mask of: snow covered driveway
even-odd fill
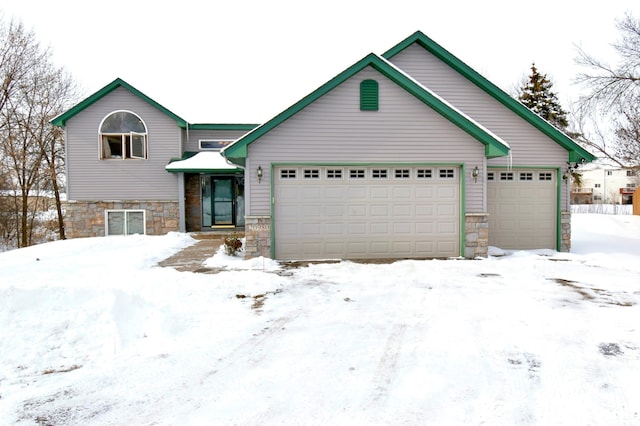
[[[286,270],[266,259],[246,261],[217,255],[209,262],[230,270],[214,275],[181,272],[152,265],[192,241],[185,236],[109,238],[66,241],[0,254],[0,423],[24,425],[201,425],[419,425],[430,424],[553,425],[640,424],[640,233],[640,221],[628,218],[630,225],[621,228],[631,243],[620,252],[599,252],[597,242],[579,248],[579,253],[517,252],[482,260],[404,261],[386,264],[333,263]],[[604,233],[604,226],[592,222],[588,227]],[[574,235],[583,227],[577,217]]]

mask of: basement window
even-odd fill
[[[105,210],[105,232],[107,236],[122,235],[145,234],[145,210]]]

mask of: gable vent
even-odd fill
[[[367,80],[363,80],[360,85],[360,109],[363,111],[378,111],[378,99],[379,95],[378,90],[378,82],[374,80],[369,79]]]

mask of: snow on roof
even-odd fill
[[[425,91],[456,112],[472,123],[486,133],[505,146],[506,148],[511,149],[510,144],[506,141],[483,125],[478,122],[433,91],[416,79],[384,57],[380,56],[378,57],[390,66],[396,69],[400,73],[420,87]]]
[[[232,170],[237,169],[237,166],[229,164],[219,151],[202,151],[186,159],[175,161],[165,166],[166,170],[172,172],[194,170],[192,171],[201,170]]]

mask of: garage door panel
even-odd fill
[[[388,216],[389,214],[390,209],[388,204],[381,205],[377,204],[371,206],[371,216]]]
[[[319,179],[276,179],[274,186],[275,201],[274,210],[275,254],[278,259],[363,258],[379,258],[434,257],[456,256],[460,255],[460,191],[457,171],[453,172],[454,178],[432,179],[416,179],[416,168],[409,168],[409,175],[398,175],[390,171],[388,178],[374,177],[372,171],[376,167],[357,167],[364,171],[364,176],[352,180],[347,170],[344,179],[326,179],[327,171],[319,167]],[[297,176],[304,176],[299,166]],[[286,170],[296,169],[287,165]],[[279,168],[274,170],[279,177]]]
[[[394,200],[398,201],[399,200],[403,200],[412,199],[412,188],[410,187],[394,187],[393,190],[393,194]]]
[[[362,235],[366,234],[367,230],[367,228],[365,224],[361,223],[348,223],[348,230],[347,235]]]
[[[393,230],[395,234],[411,234],[414,228],[413,223],[401,222],[394,222],[393,225]]]
[[[363,186],[351,186],[347,188],[348,195],[348,199],[352,200],[356,200],[367,199],[368,192],[368,188],[367,188]]]
[[[340,223],[330,223],[326,224],[325,229],[326,234],[331,235],[344,235],[345,229],[345,228],[344,224]]]
[[[385,222],[381,223],[371,223],[370,228],[371,234],[379,236],[383,235],[385,236],[389,234],[389,223]]]
[[[490,172],[490,178],[488,182],[489,244],[505,249],[523,249],[556,248],[557,206],[557,185],[555,180],[556,172],[542,169],[509,172],[497,169]],[[514,180],[507,180],[501,179],[511,172]]]
[[[390,193],[389,188],[386,187],[374,186],[372,187],[371,188],[371,198],[373,199],[377,199],[381,198],[385,200],[389,198]]]
[[[398,218],[399,217],[410,217],[412,216],[413,206],[411,205],[394,205],[393,207],[393,211],[394,217]]]
[[[429,236],[433,234],[434,234],[434,223],[430,222],[417,222],[415,225],[416,234],[418,234],[422,236]]]

